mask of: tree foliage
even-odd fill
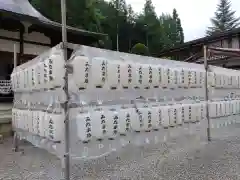
[[[207,32],[206,30],[207,35],[211,35],[236,28],[237,27],[240,25],[240,18],[236,18],[235,15],[235,11],[231,10],[231,2],[228,0],[220,0],[219,4],[217,5],[217,9],[215,13],[215,16],[212,18],[211,19],[212,26],[210,27],[208,27]]]
[[[146,0],[146,1],[143,7],[143,12],[140,14],[135,13],[130,5],[127,4],[125,0],[111,0],[108,2],[104,0],[67,0],[67,24],[74,27],[81,28],[92,31],[104,33],[109,36],[101,41],[101,47],[114,50],[117,50],[117,33],[119,37],[119,51],[126,52],[131,52],[132,47],[137,44],[147,44],[148,46],[149,55],[158,56],[158,53],[165,48],[176,46],[184,42],[184,36],[180,18],[177,13],[176,9],[173,10],[173,14],[163,14],[159,17],[158,17],[151,0]],[[46,1],[40,0],[32,0],[31,2],[35,8],[39,10],[44,15],[50,19],[60,22],[61,20],[61,6],[59,0],[50,0]]]
[[[147,48],[144,44],[140,43],[136,43],[138,44],[134,45],[131,51],[131,52],[135,54],[148,56],[149,54],[148,46]]]

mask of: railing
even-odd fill
[[[11,80],[0,80],[0,94],[6,95],[11,93],[12,89],[11,88]]]

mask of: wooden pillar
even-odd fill
[[[24,53],[24,28],[20,28],[19,35],[20,35],[19,38],[20,36],[19,47],[19,59],[18,57],[19,60],[18,61],[21,65],[23,62],[23,58],[22,60]]]
[[[238,43],[238,47],[240,50],[240,34],[237,35]]]

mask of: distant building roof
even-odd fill
[[[160,52],[159,56],[163,56],[169,53],[179,51],[190,47],[191,46],[196,46],[205,44],[219,40],[225,38],[229,36],[233,36],[239,34],[240,34],[240,28],[235,28],[235,29],[227,31],[210,36],[208,36],[191,41],[187,42],[172,48],[164,50]]]
[[[30,4],[28,0],[0,0],[0,12],[7,12],[13,15],[15,17],[20,19],[18,20],[24,20],[44,26],[54,28],[58,28],[60,31],[61,29],[61,24],[56,22],[52,21],[45,17],[40,13]],[[68,25],[67,30],[72,33],[76,33],[81,34],[87,36],[93,36],[98,37],[105,36],[105,34],[98,33],[94,32],[87,31],[85,30],[72,27],[69,27]]]

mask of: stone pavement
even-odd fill
[[[143,148],[135,148],[130,146],[121,151],[116,154],[112,154],[105,158],[97,160],[93,160],[86,162],[81,161],[77,162],[72,162],[71,170],[72,176],[72,180],[87,179],[111,179],[115,180],[120,179],[128,179],[139,180],[144,179],[149,180],[153,179],[160,180],[216,180],[236,180],[240,179],[240,124],[232,124],[225,127],[218,127],[212,131],[213,141],[207,145],[204,131],[197,133],[187,134],[170,138],[164,143]],[[59,159],[43,150],[33,147],[28,144],[23,144],[24,154],[19,152],[15,153],[11,151],[11,143],[12,139],[5,139],[4,144],[0,144],[0,180],[58,180],[62,179],[61,168],[61,164]]]

